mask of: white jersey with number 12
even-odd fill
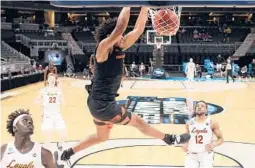
[[[188,150],[189,152],[196,153],[204,152],[206,151],[205,148],[207,144],[211,144],[213,140],[213,132],[211,128],[211,120],[208,116],[207,118],[203,123],[199,123],[195,121],[195,118],[192,118],[189,123],[189,132],[191,136],[190,141],[189,139]]]

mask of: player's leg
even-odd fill
[[[90,98],[88,100],[88,105],[92,115],[93,115],[97,130],[97,133],[89,136],[74,147],[64,151],[61,156],[61,160],[68,160],[73,154],[78,152],[84,149],[94,145],[108,140],[110,133],[112,123],[125,125],[128,124],[137,128],[143,133],[149,136],[164,140],[168,144],[178,143],[182,143],[182,141],[188,141],[190,137],[189,135],[182,136],[178,136],[165,134],[157,130],[146,123],[140,118],[133,114],[126,112],[125,108],[124,108],[119,105],[115,101],[107,102],[94,100]],[[101,110],[101,112],[97,111]]]
[[[185,168],[200,168],[199,165],[199,163],[195,155],[193,154],[187,154],[185,160]]]
[[[89,108],[91,113],[94,118],[94,122],[96,126],[97,132],[94,134],[89,135],[89,136],[74,147],[73,147],[71,152],[74,152],[75,153],[79,151],[94,145],[105,141],[108,140],[110,133],[111,128],[109,126],[110,122],[106,123],[101,121],[102,119],[111,118],[112,114],[110,110],[111,110],[111,102],[107,102],[103,101],[95,100],[93,98],[89,97],[87,101],[88,105]],[[61,157],[62,160],[68,159],[68,154],[69,156],[70,157],[73,153],[70,155],[70,151],[69,153],[69,155],[67,151],[67,155],[63,153]]]
[[[110,102],[107,102],[95,100],[90,97],[89,97],[87,101],[88,101],[88,105],[91,113],[94,118],[94,122],[96,126],[97,131],[96,133],[89,136],[84,140],[74,147],[72,151],[77,152],[81,150],[91,146],[105,141],[108,140],[110,133],[111,127],[108,126],[112,123],[110,122],[104,122],[99,119],[103,118],[101,119],[108,118],[109,114],[111,119],[111,112],[107,110],[111,110],[111,106]],[[101,110],[101,112],[97,112]]]
[[[190,81],[190,73],[191,72],[187,71],[186,76],[188,81]]]
[[[232,71],[233,70],[229,70],[229,78],[230,76],[233,81]]]
[[[62,160],[66,161],[70,159],[71,156],[80,151],[89,147],[105,141],[108,140],[110,133],[111,128],[107,125],[98,125],[100,124],[96,125],[97,132],[86,137],[87,138],[83,140],[73,147],[68,149],[63,152],[61,156],[61,160]]]
[[[212,152],[210,153],[205,153],[201,154],[200,159],[200,168],[213,168],[214,157],[214,153]]]
[[[50,116],[43,116],[41,127],[41,130],[45,138],[44,139],[44,146],[46,149],[50,149],[50,145],[52,140],[51,137],[52,137],[54,132],[53,131],[54,126],[52,120]]]
[[[101,125],[113,123],[116,124],[133,126],[139,130],[144,134],[149,136],[152,137],[163,140],[167,143],[169,144],[178,143],[182,143],[188,141],[190,137],[188,134],[186,134],[179,136],[166,134],[156,129],[147,123],[139,117],[136,115],[126,111],[126,109],[118,104],[115,101],[108,103],[107,108],[106,107],[104,113],[100,113],[100,115],[102,115],[97,117],[94,113],[94,117],[101,118],[111,118],[110,120],[106,121],[94,120],[97,125]],[[105,115],[106,116],[101,116],[103,115]]]
[[[123,107],[121,107],[122,115],[121,120],[120,118],[119,124],[124,125],[132,126],[136,128],[141,132],[146,135],[152,137],[159,139],[164,139],[165,135],[166,134],[156,129],[147,123],[139,117],[137,115],[127,112],[125,108]]]
[[[195,72],[194,70],[191,74],[191,81],[194,81],[194,76]]]
[[[124,107],[121,107],[122,115],[121,117],[120,115],[120,120],[116,122],[116,121],[114,122],[123,125],[125,125],[132,126],[138,129],[139,131],[148,136],[163,140],[168,144],[171,145],[175,143],[180,144],[188,141],[190,137],[188,134],[176,135],[174,135],[166,134],[153,127],[147,123],[142,119],[138,116],[129,112],[128,113]]]
[[[190,81],[191,83],[192,79],[192,71],[190,70],[188,70],[188,81]]]
[[[53,117],[54,123],[54,127],[56,132],[60,139],[60,140],[57,145],[59,150],[62,150],[63,144],[63,143],[65,140],[67,136],[67,130],[65,122],[61,114],[59,114],[61,113],[57,114],[54,116]]]
[[[67,130],[66,125],[63,119],[61,114],[59,113],[61,112],[54,114],[52,116],[54,130],[60,140],[58,141],[57,146],[58,150],[54,151],[54,155],[55,159],[57,165],[65,165],[66,163],[62,161],[61,162],[60,155],[61,155],[60,152],[62,152],[63,148],[63,144],[66,139],[67,135]]]
[[[227,72],[226,77],[227,83],[229,83],[229,75],[230,71],[228,69],[227,71],[226,74]]]
[[[98,124],[97,126],[96,124],[96,128],[97,132],[94,134],[89,135],[88,137],[75,146],[74,145],[73,150],[75,153],[89,147],[94,145],[105,141],[109,139],[110,131],[111,131],[111,127],[108,126],[110,125],[102,125]]]
[[[234,82],[234,77],[232,71],[232,69],[230,74],[233,82]]]
[[[163,139],[165,136],[165,134],[152,127],[148,124],[146,123],[140,118],[136,115],[126,112],[125,108],[124,108],[120,106],[117,106],[114,108],[111,109],[116,112],[119,111],[119,113],[110,121],[103,121],[94,119],[95,124],[100,125],[105,125],[109,127],[109,124],[113,123],[123,125],[129,125],[135,127],[141,131],[143,133],[149,136],[159,139]]]

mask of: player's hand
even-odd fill
[[[186,143],[187,144],[183,144],[182,148],[184,152],[188,152],[188,144]]]
[[[67,149],[69,150],[64,150],[61,156],[61,160],[65,161],[69,160],[72,155],[74,155],[74,152],[72,148]]]
[[[205,147],[207,152],[212,152],[215,146],[212,144],[207,144],[206,147]]]

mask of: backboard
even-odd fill
[[[132,0],[119,1],[115,0],[116,1],[100,0],[84,0],[82,1],[52,1],[51,4],[58,7],[78,8],[91,7],[121,7],[126,6],[135,7],[144,6],[148,6],[156,8],[179,6],[186,7],[247,7],[252,8],[250,7],[255,7],[255,1],[253,0],[142,0],[138,1]]]
[[[150,45],[158,45],[156,44],[165,45],[170,45],[171,43],[171,36],[163,36],[157,35],[156,31],[154,30],[147,30],[146,32],[146,36],[147,44]]]

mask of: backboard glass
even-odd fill
[[[158,43],[160,43],[162,45],[170,45],[171,43],[171,36],[160,36],[156,34],[155,30],[147,30],[146,32],[146,36],[147,44],[150,45],[154,45]]]
[[[52,1],[51,4],[55,6],[62,7],[74,8],[95,7],[115,7],[132,6],[130,7],[148,6],[157,8],[173,6],[192,7],[247,7],[252,8],[250,7],[255,7],[255,1],[253,0],[165,0],[167,1],[161,0],[142,0],[138,1],[132,0],[119,1],[97,0],[92,0],[94,1],[88,0],[85,0],[81,1]]]

